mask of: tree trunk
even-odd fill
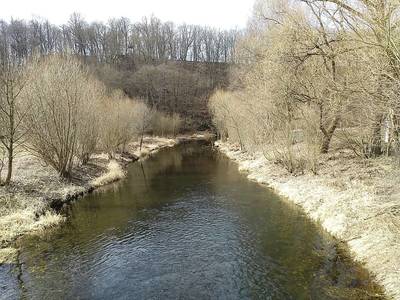
[[[324,134],[321,146],[320,152],[324,154],[328,153],[330,147],[330,143],[332,139],[333,134],[328,134],[326,135]]]
[[[142,131],[140,142],[140,150],[139,148],[140,152],[142,150],[143,140],[144,132]]]
[[[340,120],[340,117],[337,116],[333,121],[329,129],[327,131],[322,124],[321,122],[320,126],[320,130],[321,130],[323,134],[323,138],[320,152],[324,154],[328,153],[330,146],[331,141],[334,133],[337,128],[338,125]]]
[[[393,154],[397,156],[399,155],[400,145],[400,133],[399,120],[397,116],[397,114],[394,114],[392,118],[393,118],[393,139],[394,143],[393,148]]]
[[[11,141],[10,143],[10,147],[8,151],[8,161],[7,176],[5,182],[6,185],[10,184],[12,175],[13,167],[13,146]]]
[[[71,172],[67,170],[63,169],[65,170],[62,170],[59,172],[60,176],[61,177],[65,179],[70,179],[71,177]]]
[[[373,133],[370,151],[370,156],[375,156],[373,157],[380,156],[382,153],[382,140],[381,133],[382,121],[383,117],[380,113],[376,118],[373,129]]]

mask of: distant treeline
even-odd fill
[[[95,57],[100,61],[113,61],[121,56],[131,56],[142,62],[151,62],[163,60],[173,60],[203,62],[232,62],[235,58],[234,46],[238,35],[238,30],[218,30],[202,26],[182,24],[178,26],[171,22],[163,22],[155,17],[143,18],[141,22],[132,23],[128,18],[110,19],[107,23],[99,22],[88,23],[79,14],[75,13],[70,18],[69,22],[60,26],[52,24],[48,20],[33,19],[28,21],[13,19],[8,22],[0,20],[0,34],[1,58],[11,56],[17,59],[24,59],[33,53],[44,55],[58,53],[74,54]]]
[[[129,97],[140,98],[149,105],[168,114],[180,114],[185,121],[183,127],[187,130],[207,129],[210,123],[207,107],[207,101],[213,89],[227,86],[227,65],[235,61],[235,44],[241,32],[237,30],[218,30],[207,27],[194,25],[176,25],[171,22],[163,22],[153,16],[134,23],[126,18],[111,19],[107,23],[99,22],[88,22],[75,12],[70,18],[67,24],[55,25],[44,19],[0,21],[0,60],[23,64],[33,56],[45,56],[53,54],[74,55],[79,57],[92,68],[93,72],[111,89],[122,89]]]

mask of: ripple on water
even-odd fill
[[[128,178],[115,189],[90,195],[74,204],[69,221],[59,230],[44,238],[30,238],[23,242],[21,259],[25,267],[20,277],[25,289],[23,293],[30,299],[45,299],[77,298],[86,299],[312,299],[336,299],[325,291],[332,288],[347,289],[354,278],[365,283],[361,286],[360,291],[372,291],[376,287],[369,283],[368,275],[350,262],[338,267],[336,251],[317,227],[308,221],[301,212],[285,203],[268,190],[246,180],[229,161],[205,148],[189,145],[161,152],[141,165],[136,163],[130,167]],[[4,266],[0,269],[2,288],[9,281],[6,292],[13,298],[21,291],[15,276],[8,276]]]

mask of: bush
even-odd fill
[[[94,78],[88,70],[77,60],[71,57],[50,56],[39,60],[34,60],[28,64],[26,70],[28,82],[21,95],[24,109],[27,113],[23,123],[28,138],[25,147],[55,169],[63,177],[69,177],[74,166],[78,162],[84,164],[88,162],[91,155],[96,151],[105,151],[111,158],[119,151],[124,151],[128,143],[140,136],[142,141],[143,135],[151,130],[161,135],[175,135],[179,132],[182,121],[178,113],[169,116],[152,110],[142,102],[130,99],[121,91],[108,92],[104,85]]]
[[[180,131],[183,122],[179,114],[174,113],[172,116],[170,116],[160,112],[155,112],[152,116],[151,126],[153,134],[155,135],[162,136],[176,136]]]
[[[91,77],[87,70],[76,59],[69,57],[51,56],[43,59],[32,61],[27,67],[27,71],[29,80],[23,92],[24,103],[29,108],[24,122],[28,135],[28,142],[26,146],[30,151],[38,156],[45,162],[57,170],[62,177],[69,177],[73,167],[75,157],[79,156],[85,161],[94,147],[97,126],[95,120],[95,112],[102,97],[102,91],[101,84]],[[93,134],[94,139],[85,139]]]
[[[139,135],[135,122],[137,122],[135,111],[135,102],[129,98],[123,97],[121,94],[115,93],[106,99],[101,114],[101,140],[100,144],[102,150],[108,153],[109,157],[114,157],[115,153],[119,151],[124,151],[127,144],[135,137]]]

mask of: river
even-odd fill
[[[69,209],[67,223],[43,235],[25,238],[20,241],[19,264],[0,266],[1,299],[236,299],[368,299],[379,290],[362,267],[351,261],[339,245],[310,220],[295,206],[280,198],[270,190],[249,181],[237,171],[237,166],[222,155],[202,143],[189,143],[162,151],[145,161],[130,164],[127,179],[95,192],[75,202]]]

